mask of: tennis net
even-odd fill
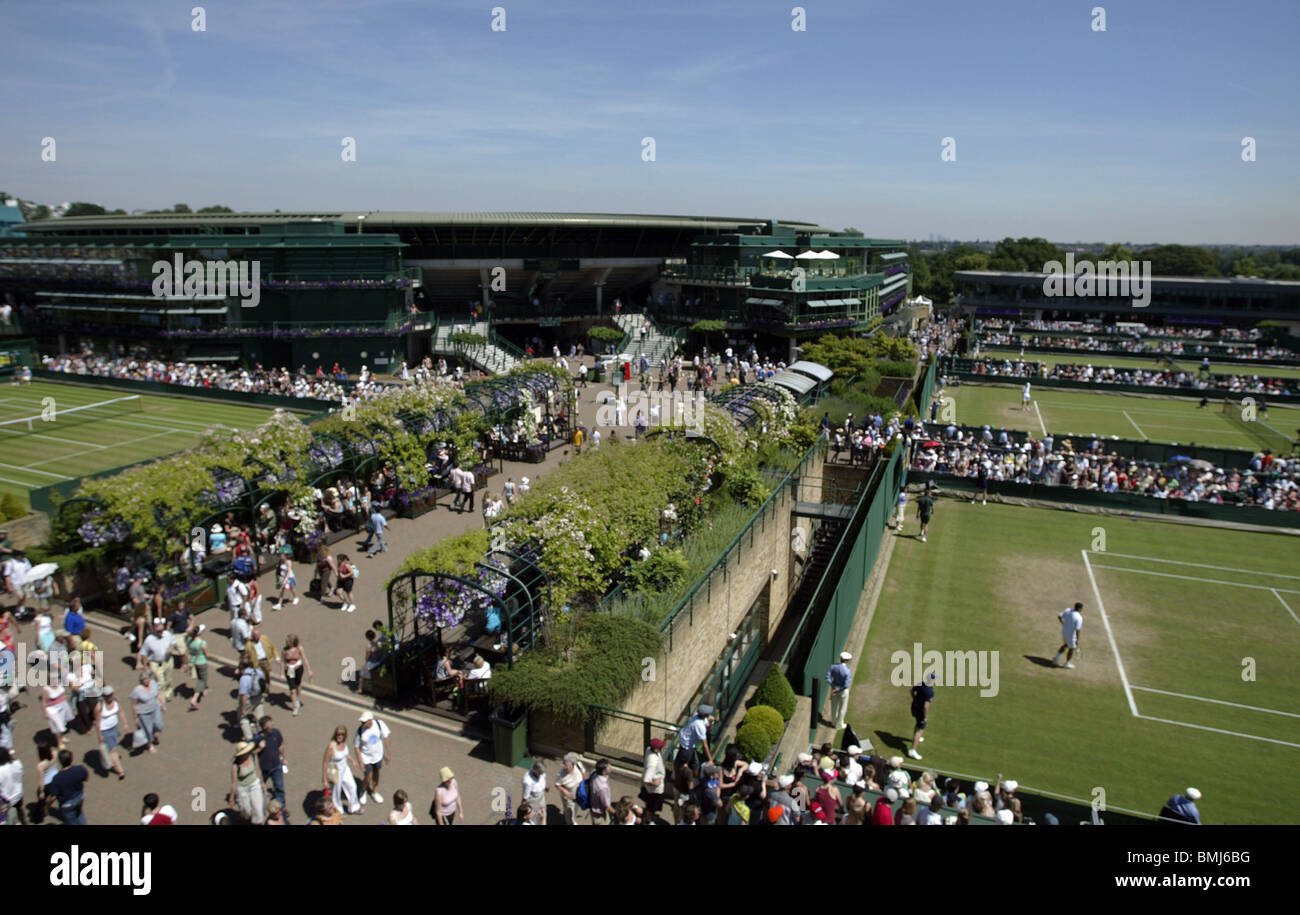
[[[34,415],[0,421],[0,432],[19,433],[37,431],[39,428],[113,418],[129,413],[142,412],[143,408],[141,394],[124,396],[90,404],[61,408],[53,397],[44,398],[42,411]]]

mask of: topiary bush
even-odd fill
[[[770,744],[776,744],[780,742],[785,730],[785,721],[777,709],[764,705],[755,705],[747,710],[742,726],[753,724],[762,728],[766,735]]]
[[[772,743],[761,724],[746,722],[737,732],[735,741],[743,755],[750,760],[765,760],[771,750]]]
[[[767,706],[775,709],[784,721],[788,721],[793,717],[796,707],[796,696],[790,683],[778,668],[773,666],[751,699],[751,708],[759,706]]]
[[[18,497],[12,493],[5,493],[0,501],[0,514],[3,514],[5,520],[12,520],[26,516],[29,512],[22,504]]]

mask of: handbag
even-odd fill
[[[337,785],[340,780],[340,772],[337,764],[330,762],[326,769],[326,780],[332,785]]]
[[[143,728],[138,726],[132,737],[132,746],[133,748],[145,746],[148,742],[147,736]]]

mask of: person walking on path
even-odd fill
[[[407,794],[404,790],[399,789],[393,793],[393,809],[389,814],[385,824],[402,826],[411,825],[418,825],[413,809]]]
[[[335,728],[332,738],[326,748],[323,761],[322,780],[326,796],[335,800],[337,805],[348,814],[360,814],[362,809],[357,796],[357,788],[352,768],[356,753],[347,743],[348,732],[344,726],[340,725]],[[357,768],[363,768],[357,760]]]
[[[302,706],[301,692],[304,672],[309,680],[313,677],[309,661],[297,635],[291,633],[286,638],[286,642],[281,656],[289,694],[293,708],[292,715],[297,717]]]
[[[464,815],[458,788],[453,771],[449,766],[442,766],[439,775],[441,781],[435,792],[434,807],[435,818],[437,825],[454,825],[458,815],[463,821]]]
[[[641,796],[645,803],[647,813],[650,818],[659,818],[662,809],[666,776],[666,767],[662,752],[667,743],[659,737],[650,739],[643,766]]]
[[[146,636],[137,656],[136,671],[144,670],[146,664],[160,687],[163,701],[170,701],[173,695],[172,676],[173,665],[171,657],[175,641],[173,633],[167,630],[165,621],[161,617],[153,619],[153,631]]]
[[[339,554],[337,569],[337,582],[330,596],[338,597],[343,601],[340,609],[346,612],[355,612],[356,606],[351,601],[351,595],[356,577],[356,570],[347,554]]]
[[[102,690],[102,695],[95,709],[95,717],[97,732],[99,736],[99,751],[101,767],[105,770],[112,769],[121,781],[126,777],[117,749],[120,742],[120,717],[121,707],[115,695],[115,691],[113,685],[105,685]]]
[[[259,721],[260,731],[254,742],[263,784],[269,783],[273,796],[282,805],[287,804],[284,783],[284,775],[288,768],[284,747],[284,739],[280,731],[272,726],[272,718],[264,715]]]
[[[262,674],[254,662],[252,654],[246,651],[241,660],[238,687],[239,704],[237,714],[238,721],[244,740],[251,741],[256,729],[256,723],[264,714]]]
[[[830,668],[826,677],[826,682],[831,686],[830,697],[830,715],[832,727],[836,730],[841,730],[846,726],[845,717],[847,710],[852,674],[846,662],[852,659],[852,654],[846,651],[841,653],[839,662]]]
[[[300,602],[296,589],[297,581],[291,557],[286,555],[281,555],[277,569],[277,582],[278,600],[272,606],[274,610],[279,610],[284,606],[286,593],[292,596],[292,602],[295,606]]]
[[[231,786],[227,801],[236,807],[244,818],[254,825],[261,825],[264,818],[264,794],[262,782],[258,775],[257,766],[252,757],[256,746],[251,741],[245,740],[237,744],[231,768]]]
[[[207,643],[203,636],[207,626],[203,624],[197,624],[190,631],[187,641],[188,660],[186,664],[193,669],[196,679],[194,691],[189,702],[189,710],[197,710],[199,705],[207,690],[208,659],[206,653]]]
[[[272,681],[271,666],[272,662],[279,661],[280,657],[272,639],[262,633],[259,626],[254,626],[247,647],[262,674],[262,682],[268,699],[272,692]]]
[[[475,505],[475,490],[476,480],[472,470],[464,469],[461,475],[461,482],[464,499],[461,506],[461,512],[466,511],[473,512]]]
[[[135,721],[133,732],[137,734],[143,733],[150,754],[156,753],[156,747],[160,745],[159,734],[163,728],[163,714],[162,705],[159,699],[159,686],[149,671],[142,671],[139,675],[139,684],[132,689],[129,697],[133,700],[133,714]],[[133,743],[132,750],[139,748]]]
[[[376,552],[387,552],[387,546],[384,533],[388,523],[382,512],[377,505],[372,505],[368,519],[366,523],[367,536],[360,548],[366,550],[368,558],[373,558]],[[374,541],[377,548],[371,548]]]
[[[331,575],[337,575],[337,564],[327,545],[322,543],[317,553],[314,583],[317,584],[316,592],[321,603],[330,591],[328,587]]]
[[[359,719],[359,727],[354,741],[363,767],[363,779],[360,792],[360,803],[365,806],[368,796],[377,803],[382,803],[383,799],[377,790],[382,766],[391,760],[390,730],[384,722],[375,718],[372,712],[364,711]]]

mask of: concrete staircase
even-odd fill
[[[436,355],[461,356],[492,374],[505,374],[521,361],[515,356],[493,342],[489,323],[485,321],[474,321],[466,319],[461,321],[451,321],[439,324],[432,341],[432,350]],[[490,342],[482,345],[467,347],[459,347],[449,339],[454,333],[472,333],[480,335]]]
[[[614,321],[620,329],[632,336],[624,355],[630,355],[633,360],[638,360],[643,354],[648,358],[652,366],[657,366],[661,360],[672,358],[677,348],[677,341],[671,336],[660,331],[652,319],[641,313],[623,313],[615,316]],[[649,322],[649,329],[643,340],[640,331]]]

